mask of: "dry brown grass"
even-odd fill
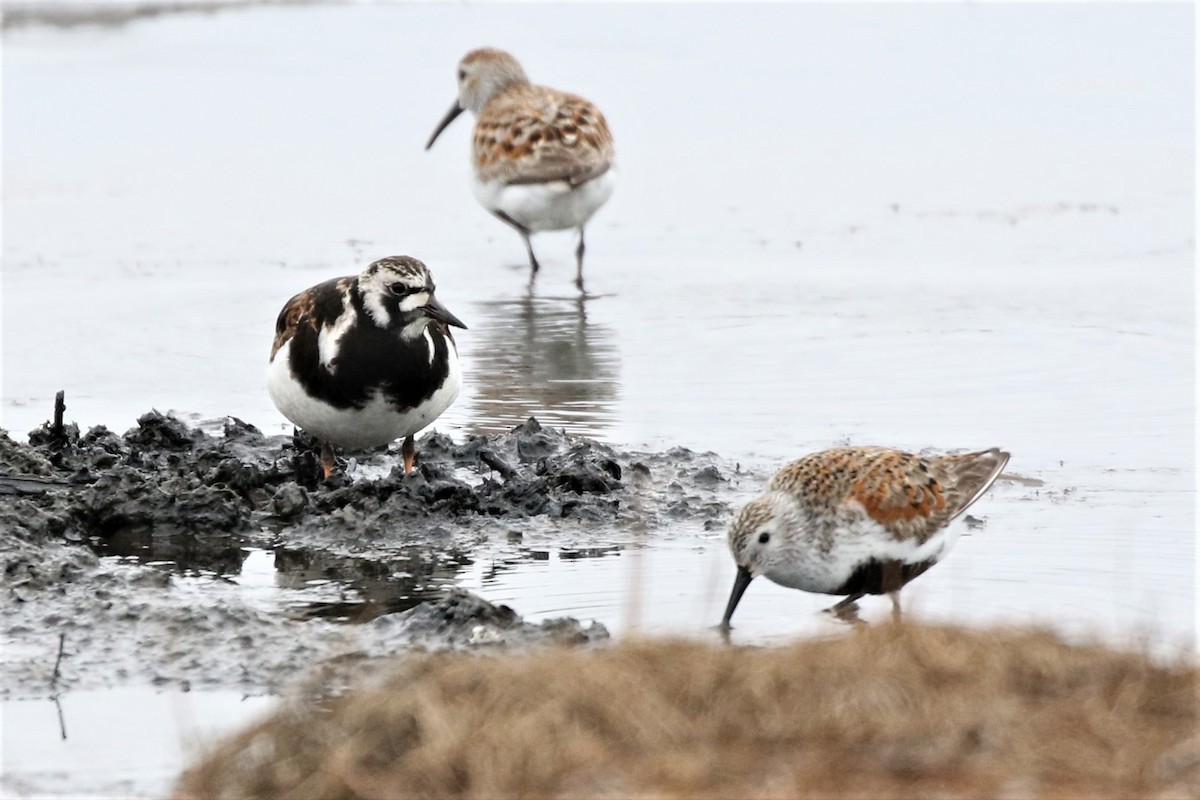
[[[1050,633],[884,625],[830,640],[814,640],[779,649],[734,648],[682,642],[635,642],[589,651],[555,649],[494,657],[443,654],[413,658],[380,688],[288,709],[225,742],[182,778],[180,796],[200,798],[605,797],[922,797],[1167,798],[1200,796],[1200,742],[1197,738],[1197,669],[1156,664],[1141,655],[1065,644]]]

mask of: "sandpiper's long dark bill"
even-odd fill
[[[322,464],[327,478],[335,469],[333,446],[355,450],[382,445],[402,437],[405,473],[412,471],[415,454],[414,434],[434,421],[457,398],[462,378],[456,346],[449,327],[467,328],[465,324],[436,298],[432,275],[422,261],[406,256],[395,256],[375,261],[358,275],[332,279],[297,294],[286,303],[278,317],[268,373],[268,390],[279,412],[322,442]]]
[[[720,624],[721,629],[730,630],[732,616],[745,591],[754,577],[748,569],[738,566],[733,588]]]
[[[443,130],[447,127],[465,110],[461,104],[456,100],[433,132],[425,146],[425,150],[429,150]]]
[[[584,226],[612,194],[616,179],[613,138],[603,115],[595,105],[579,96],[532,84],[514,56],[492,47],[469,52],[458,64],[458,97],[432,133],[425,147],[429,150],[443,131],[466,109],[476,117],[472,141],[475,197],[487,210],[521,234],[530,261],[531,277],[540,269],[529,239],[537,231],[578,229],[576,284],[583,289]]]
[[[735,517],[727,539],[738,571],[720,627],[727,631],[740,600],[754,577],[761,575],[778,584],[810,592],[846,596],[830,610],[841,613],[865,594],[890,594],[895,616],[899,616],[898,590],[943,558],[960,532],[958,518],[989,489],[1009,460],[1009,453],[997,449],[956,455],[924,457],[880,447],[843,447],[819,452],[783,466],[770,481],[764,494],[746,504]]]

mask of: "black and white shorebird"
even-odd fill
[[[764,576],[776,584],[805,591],[846,597],[829,610],[837,614],[853,610],[855,601],[866,594],[890,594],[894,616],[899,618],[899,589],[943,559],[961,531],[961,515],[989,489],[1009,460],[1009,453],[996,449],[960,454],[925,457],[883,447],[842,447],[815,453],[783,466],[770,480],[763,495],[747,503],[734,518],[727,540],[738,571],[720,628],[726,631],[744,591],[755,577]]]
[[[374,261],[359,275],[332,279],[301,292],[288,301],[278,316],[268,375],[268,391],[276,406],[287,418],[322,442],[322,464],[326,478],[335,470],[333,446],[352,450],[382,445],[403,437],[404,472],[411,472],[415,455],[414,434],[434,421],[455,401],[461,385],[461,369],[450,326],[466,329],[465,325],[436,299],[434,282],[428,268],[419,260],[406,256],[394,256]]]

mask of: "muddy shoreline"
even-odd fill
[[[714,530],[728,520],[741,478],[753,477],[715,455],[678,448],[658,453],[634,453],[544,427],[533,418],[506,433],[455,440],[433,431],[418,439],[418,469],[404,477],[397,452],[383,449],[342,459],[343,473],[319,482],[314,442],[302,434],[269,437],[235,417],[202,429],[152,410],[120,436],[106,428],[47,423],[29,434],[27,444],[0,434],[0,550],[3,554],[4,669],[0,698],[38,697],[69,689],[147,683],[274,693],[311,669],[414,648],[512,646],[545,641],[588,643],[608,638],[603,624],[570,618],[528,624],[514,610],[453,588],[453,574],[481,544],[496,542],[579,553],[637,545],[639,537],[685,520]],[[276,585],[297,587],[288,602],[258,602],[238,583],[254,554],[270,553]]]

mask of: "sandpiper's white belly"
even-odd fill
[[[461,388],[461,369],[454,344],[448,341],[448,373],[445,381],[430,397],[414,408],[397,410],[377,390],[364,407],[339,409],[309,395],[292,373],[289,364],[290,340],[280,348],[269,365],[267,384],[269,393],[277,408],[293,423],[319,439],[349,450],[378,446],[415,433],[433,422],[454,402]]]
[[[819,593],[834,593],[848,581],[857,569],[873,559],[881,562],[894,560],[909,564],[916,564],[926,561],[941,561],[966,524],[957,519],[938,531],[922,544],[914,539],[898,540],[879,524],[867,517],[855,523],[835,529],[833,545],[828,552],[822,552],[815,542],[810,542],[811,549],[777,565],[775,569],[764,573],[769,580],[786,587]]]
[[[596,211],[609,199],[616,185],[616,169],[610,167],[605,173],[581,185],[571,186],[567,181],[553,181],[545,183],[507,184],[500,181],[485,182],[475,179],[473,183],[474,194],[479,202],[490,211],[500,211],[531,232],[577,228],[585,224]]]

